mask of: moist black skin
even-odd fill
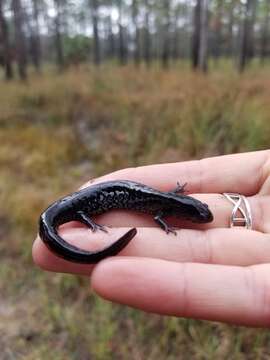
[[[101,230],[107,232],[105,227],[94,222],[90,217],[101,214],[113,209],[123,209],[146,213],[153,215],[154,221],[167,233],[172,233],[176,234],[175,230],[167,224],[164,218],[168,216],[172,216],[198,223],[205,223],[213,221],[213,216],[207,205],[195,199],[190,196],[184,195],[184,186],[177,185],[176,189],[169,192],[162,192],[142,184],[126,180],[113,181],[105,182],[90,186],[63,198],[57,201],[50,206],[41,214],[39,224],[39,234],[42,240],[50,250],[58,256],[63,258],[72,262],[94,264],[107,257],[115,255],[121,251],[131,240],[137,233],[136,227],[131,229],[112,244],[102,250],[96,251],[88,251],[80,249],[70,244],[58,235],[57,229],[61,225],[70,221],[79,221],[91,228],[92,231]]]

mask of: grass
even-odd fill
[[[265,359],[269,357],[270,334],[266,331],[231,327],[220,324],[164,317],[147,314],[103,301],[89,292],[86,280],[67,275],[45,273],[33,266],[31,258],[31,243],[35,236],[38,216],[41,210],[57,197],[73,190],[91,177],[123,167],[159,162],[178,161],[197,157],[236,152],[269,148],[270,128],[270,104],[269,100],[270,80],[269,68],[262,69],[255,67],[241,77],[229,69],[217,69],[207,76],[192,73],[188,69],[174,68],[166,72],[157,68],[150,70],[138,70],[130,66],[123,68],[104,66],[98,71],[85,66],[58,75],[49,70],[41,77],[32,75],[27,84],[15,82],[0,84],[0,198],[1,202],[0,217],[0,344],[2,359],[103,359]]]

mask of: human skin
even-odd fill
[[[209,158],[201,160],[124,169],[94,180],[95,183],[104,181],[122,179],[140,182],[163,191],[168,191],[175,188],[176,182],[187,183],[188,194],[208,204],[214,216],[214,221],[208,224],[178,223],[182,228],[177,231],[177,236],[167,234],[156,226],[150,216],[124,211],[115,211],[98,216],[98,222],[110,226],[108,235],[101,232],[93,233],[77,223],[69,223],[60,229],[61,235],[72,244],[88,250],[106,245],[117,238],[131,227],[137,226],[138,234],[119,255],[106,259],[95,265],[75,264],[59,258],[48,250],[38,236],[33,245],[33,258],[35,263],[43,269],[50,271],[84,275],[90,277],[92,289],[103,298],[146,311],[165,315],[212,320],[241,325],[264,327],[270,327],[270,150],[262,151]],[[240,227],[229,228],[229,220],[232,210],[232,204],[221,194],[225,192],[232,192],[246,195],[251,207],[254,228],[250,231]]]

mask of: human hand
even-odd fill
[[[189,194],[208,204],[214,215],[214,222],[207,224],[187,224],[193,229],[182,229],[177,231],[177,236],[169,235],[157,228],[150,217],[130,212],[115,211],[101,216],[98,221],[115,228],[109,230],[112,242],[130,227],[137,226],[138,234],[118,256],[106,259],[94,266],[71,263],[57,257],[48,250],[38,237],[33,246],[33,257],[36,264],[45,269],[52,271],[91,275],[91,283],[93,290],[106,299],[151,312],[167,315],[204,319],[254,326],[270,326],[270,224],[270,150],[250,153],[238,154],[180,163],[156,165],[118,171],[95,180],[102,181],[121,179],[137,181],[167,192],[175,187],[176,182],[187,183]],[[253,220],[253,231],[240,228],[229,228],[229,220],[232,210],[232,205],[221,193],[232,192],[247,196],[251,208]],[[62,236],[77,246],[89,250],[101,243],[103,247],[109,238],[102,233],[93,234],[87,229],[73,223],[63,227]],[[186,222],[178,225],[187,226]]]

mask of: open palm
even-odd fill
[[[57,257],[46,248],[39,238],[35,242],[33,248],[34,261],[42,268],[52,271],[73,273],[91,276],[91,284],[93,289],[104,298],[144,310],[161,314],[213,320],[253,326],[270,326],[270,160],[270,150],[250,153],[237,154],[179,163],[155,165],[121,170],[95,180],[96,182],[119,179],[134,180],[164,191],[168,191],[175,187],[176,182],[186,183],[189,194],[207,203],[214,215],[214,222],[202,225],[179,223],[181,229],[177,231],[177,236],[168,235],[156,227],[151,217],[130,212],[116,211],[102,215],[99,221],[112,226],[109,237],[103,233],[92,234],[89,230],[74,223],[69,224],[62,229],[62,235],[73,244],[89,250],[96,246],[104,246],[109,240],[113,241],[130,226],[138,228],[138,234],[118,256],[106,259],[95,265],[83,265],[71,263]],[[250,231],[240,227],[229,229],[229,220],[232,210],[232,205],[221,193],[232,192],[246,195],[251,207],[254,228]]]

